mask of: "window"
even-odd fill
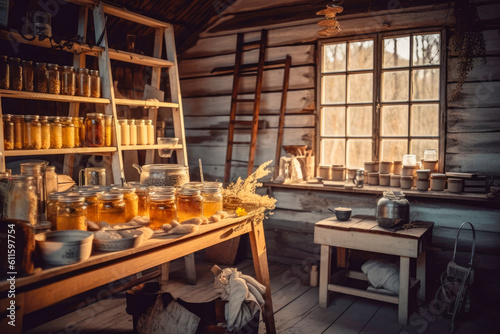
[[[381,34],[359,40],[330,40],[321,42],[320,87],[320,116],[319,135],[320,165],[344,165],[350,168],[362,168],[364,162],[373,160],[394,161],[401,160],[404,154],[417,154],[417,160],[423,158],[424,149],[435,149],[439,152],[440,138],[441,88],[441,32],[427,32],[392,35]]]

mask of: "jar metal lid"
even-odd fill
[[[137,188],[131,187],[114,187],[110,189],[111,194],[112,193],[116,193],[125,194],[134,193],[136,189]]]
[[[61,203],[83,203],[85,199],[84,197],[79,194],[75,195],[67,195],[59,196],[57,200]]]
[[[92,117],[103,118],[104,116],[104,114],[100,113],[87,113],[86,116],[88,117]]]
[[[123,194],[119,193],[103,192],[98,195],[98,198],[104,200],[123,200]]]
[[[51,200],[59,200],[57,199],[61,196],[64,196],[73,194],[76,195],[76,193],[66,192],[53,192],[48,195],[48,199]]]
[[[201,190],[202,193],[215,193],[220,192],[221,188],[214,186],[203,186]]]
[[[150,196],[150,200],[154,201],[157,200],[157,201],[162,200],[171,200],[175,199],[175,194],[170,192],[171,193],[168,192],[164,193],[157,193],[153,194]]]
[[[195,188],[181,188],[179,192],[180,195],[193,196],[200,195],[200,190]]]

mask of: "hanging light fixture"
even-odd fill
[[[326,19],[319,22],[318,23],[319,26],[324,27],[317,33],[321,36],[325,37],[329,37],[334,35],[341,31],[339,23],[336,16],[343,11],[343,7],[339,6],[343,3],[343,0],[333,1],[333,4],[327,5],[327,8],[320,11],[315,14],[325,16]]]

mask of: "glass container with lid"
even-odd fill
[[[15,139],[14,128],[14,124],[12,120],[12,115],[10,114],[4,114],[2,115],[3,123],[4,145],[4,149],[7,150],[13,150],[14,148]]]
[[[113,193],[105,192],[98,195],[98,221],[104,221],[110,224],[118,224],[126,222],[125,217],[125,203],[123,198],[123,194],[117,193]]]
[[[150,227],[155,230],[160,229],[163,224],[169,223],[173,220],[177,220],[177,215],[175,194],[171,192],[169,193],[165,193],[153,194],[150,196],[149,207]]]
[[[127,222],[138,215],[138,211],[139,211],[138,207],[139,203],[138,200],[138,196],[135,192],[135,188],[131,187],[114,187],[109,191],[112,193],[116,193],[123,194],[123,198],[125,203],[125,221]]]
[[[223,197],[221,192],[222,188],[217,186],[203,185],[201,190],[201,194],[203,198],[203,216],[207,218],[213,215],[218,211],[223,211]]]
[[[48,76],[48,93],[53,94],[60,94],[61,90],[60,74],[59,70],[59,66],[56,64],[47,64]]]
[[[35,185],[38,201],[38,210],[43,220],[45,212],[46,204],[46,181],[45,177],[46,167],[46,163],[29,163],[21,163],[20,166],[21,175],[29,176],[35,178]]]
[[[77,70],[76,79],[76,95],[86,97],[90,97],[90,77],[88,71],[88,69],[84,68],[80,68]]]
[[[136,164],[132,165],[139,171],[140,175],[140,184],[148,186],[170,186],[179,187],[188,182],[189,182],[189,171],[187,166],[183,166],[176,164],[157,164],[145,165],[141,167]]]
[[[139,120],[139,124],[137,126],[137,144],[140,145],[147,145],[148,141],[148,137],[147,128],[145,121],[145,120],[141,119],[143,120]]]
[[[76,78],[74,70],[75,69],[71,66],[63,66],[62,68],[61,79],[61,94],[68,95],[75,95],[76,87]]]
[[[10,85],[10,89],[15,90],[22,90],[23,86],[23,74],[21,60],[20,58],[8,58],[10,65],[9,79]]]
[[[137,127],[134,119],[133,119],[128,120],[128,121],[130,132],[130,145],[137,145]]]
[[[148,199],[150,190],[147,186],[140,185],[140,184],[141,183],[133,181],[135,182],[129,182],[128,181],[127,186],[135,188],[135,192],[138,197],[138,215],[141,216],[149,217]]]
[[[53,193],[48,194],[46,215],[47,221],[49,221],[54,229],[56,228],[57,212],[57,208],[58,200],[59,196],[65,196],[70,194],[72,193],[64,192],[53,192]]]
[[[13,115],[12,119],[14,123],[14,149],[23,149],[24,147],[24,123],[25,123],[23,115]]]
[[[130,145],[130,128],[126,119],[123,119],[119,120],[120,131],[120,135],[121,145]]]
[[[180,223],[189,219],[199,217],[200,219],[203,215],[203,198],[200,193],[200,190],[192,188],[181,188],[177,194],[177,216]]]
[[[10,80],[9,76],[10,74],[10,64],[8,63],[7,56],[3,55],[1,56],[0,57],[0,89],[9,89],[10,85]]]
[[[38,199],[36,187],[35,178],[31,176],[21,175],[14,175],[9,178],[8,190],[5,197],[4,210],[4,218],[13,219],[17,219],[27,221],[33,226],[37,224],[38,218]]]
[[[98,98],[100,97],[101,89],[101,84],[98,70],[90,70],[90,96],[93,97]]]
[[[51,136],[51,126],[49,122],[49,117],[47,116],[43,116],[39,119],[41,119],[41,149],[48,149],[50,148]]]
[[[28,61],[24,60],[23,62],[22,60],[23,72],[23,90],[33,92],[34,88],[34,66],[32,61]]]
[[[78,191],[79,194],[85,198],[85,204],[87,207],[87,217],[86,215],[87,220],[94,222],[98,222],[98,205],[99,201],[98,198],[99,194],[103,193],[103,191],[97,190],[81,190],[83,191]]]
[[[153,121],[149,119],[145,121],[147,122],[146,123],[148,139],[147,144],[150,145],[154,145],[155,143],[155,131],[153,123]]]
[[[46,63],[36,63],[36,91],[42,93],[47,93],[48,91],[49,73],[47,69]]]
[[[24,118],[24,127],[23,132],[24,136],[23,145],[24,149],[28,149],[37,150],[41,148],[42,135],[41,130],[41,124],[39,120],[39,115],[25,115]]]
[[[68,195],[64,196],[59,196],[58,199],[57,209],[56,226],[56,230],[82,230],[86,231],[87,229],[86,221],[85,221],[87,213],[87,207],[85,204],[85,197],[78,195]]]
[[[74,148],[75,142],[75,127],[71,117],[61,118],[62,130],[62,147],[65,148]]]
[[[104,114],[100,113],[87,113],[85,120],[85,127],[86,133],[85,138],[87,147],[101,147],[105,146],[105,129]]]
[[[81,147],[80,132],[80,127],[84,125],[80,124],[80,118],[78,117],[74,117],[73,116],[72,121],[75,127],[74,134],[75,132],[75,142],[74,147]]]
[[[50,130],[50,148],[55,149],[63,148],[62,147],[62,125],[58,116],[49,116]]]
[[[105,121],[105,145],[106,147],[110,147],[112,145],[113,125],[113,116],[111,115],[106,115],[108,114],[104,115]]]

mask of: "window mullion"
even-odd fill
[[[382,50],[381,43],[382,39],[378,33],[375,37],[374,57],[373,78],[373,101],[372,106],[373,110],[372,114],[373,122],[372,126],[373,130],[372,142],[373,148],[373,161],[378,161],[380,154],[380,111],[381,77],[382,59],[381,54]]]

